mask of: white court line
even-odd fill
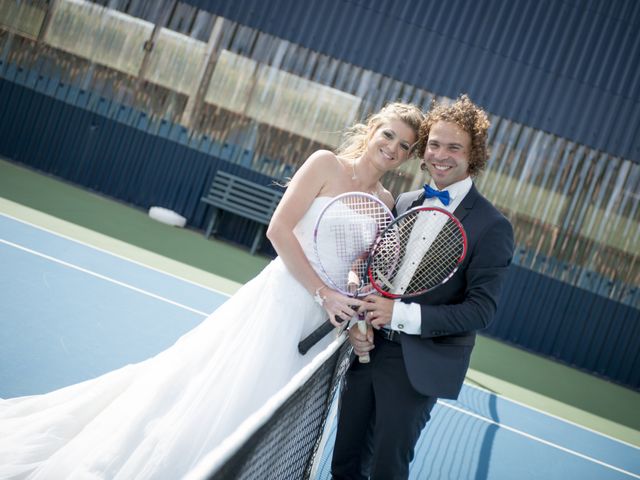
[[[5,213],[0,213],[0,215],[12,220],[61,238],[114,257],[171,277],[224,296],[229,297],[229,293],[221,291],[179,276],[174,274],[143,263],[134,259],[129,258],[94,245],[85,242],[27,221]],[[162,255],[151,252],[156,255],[160,256]],[[126,242],[119,240],[119,242],[126,243]],[[104,236],[98,232],[93,232]],[[210,274],[222,278],[214,274]],[[141,247],[135,247],[141,249]]]
[[[627,475],[633,478],[640,479],[640,475],[633,473],[572,450],[506,425],[445,402],[437,402],[442,405],[520,435],[549,446]],[[38,256],[96,277],[181,308],[206,317],[208,314],[179,303],[89,270],[0,238],[0,242]],[[3,216],[57,236],[121,259],[192,284],[208,290],[228,296],[228,294],[160,270],[111,252],[39,226],[3,213],[0,213]],[[560,420],[593,433],[603,436],[617,442],[636,448],[636,446],[567,420],[486,390],[473,385],[466,386],[484,391],[508,401]]]
[[[613,470],[620,472],[633,478],[640,479],[640,475],[636,474],[586,455],[538,437],[527,433],[515,428],[495,421],[489,418],[477,414],[447,402],[439,401],[438,403],[441,405],[467,415],[520,435],[548,446],[558,449],[562,451]]]
[[[480,386],[465,382],[465,387],[472,388],[496,397],[502,400],[533,411],[539,414],[553,418],[555,420],[561,421],[574,427],[579,428],[588,432],[605,438],[608,440],[619,443],[628,447],[638,450],[640,450],[640,446],[632,444],[626,441],[601,432],[567,419],[514,399],[505,396]]]
[[[0,238],[0,242],[10,246],[48,260],[79,271],[114,284],[121,286],[150,297],[200,315],[207,318],[208,314],[185,305],[166,298],[131,285],[81,267],[45,254]]]

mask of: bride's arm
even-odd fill
[[[290,272],[306,289],[313,297],[320,288],[319,295],[325,298],[323,305],[334,323],[336,314],[343,318],[350,318],[356,313],[349,305],[360,305],[362,302],[343,295],[327,287],[309,263],[297,238],[293,232],[294,228],[310,207],[316,197],[323,194],[327,190],[327,186],[336,175],[340,175],[339,165],[333,153],[321,150],[314,153],[303,164],[293,177],[279,205],[275,211],[267,230],[267,236],[278,254]]]

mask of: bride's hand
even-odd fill
[[[324,298],[323,306],[329,315],[329,319],[334,326],[339,327],[343,325],[343,321],[347,321],[355,315],[359,306],[364,305],[362,301],[342,294],[338,291],[327,289]]]

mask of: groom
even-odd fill
[[[477,331],[487,326],[494,317],[504,277],[511,262],[514,246],[512,225],[493,205],[478,192],[472,181],[486,166],[489,122],[485,113],[464,95],[451,105],[434,104],[421,125],[418,149],[422,155],[421,169],[429,172],[432,181],[421,190],[399,195],[395,208],[398,214],[420,205],[443,208],[454,213],[464,226],[468,239],[468,253],[460,267],[448,282],[425,294],[408,300],[396,301],[373,295],[365,298],[367,317],[373,327],[363,336],[356,327],[350,330],[349,339],[357,356],[370,352],[371,363],[352,362],[343,383],[337,434],[332,463],[333,479],[407,479],[416,443],[438,398],[457,399],[467,370]]]

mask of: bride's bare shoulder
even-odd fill
[[[346,167],[346,161],[340,158],[334,153],[328,150],[317,150],[309,156],[303,165],[302,169],[313,172],[314,175],[319,175],[326,179],[333,177],[339,172],[343,171]]]
[[[316,151],[311,154],[305,163],[314,163],[314,164],[318,163],[325,164],[329,162],[336,163],[336,162],[341,164],[342,160],[334,153],[331,151],[322,149]]]

